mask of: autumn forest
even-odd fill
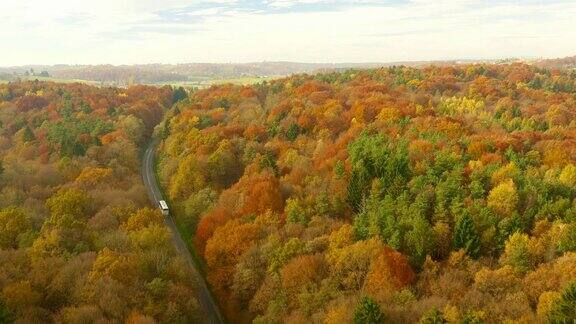
[[[520,63],[494,64],[481,63],[460,65],[398,66],[294,75],[250,85],[215,85],[202,90],[140,85],[124,88],[35,81],[13,81],[0,85],[0,323],[203,323],[206,314],[198,299],[199,280],[205,280],[220,310],[228,323],[574,323],[576,314],[576,70]],[[170,216],[165,216],[151,203],[141,175],[141,156],[153,137],[158,140],[156,172],[170,208]],[[198,278],[174,246],[163,217],[173,218],[204,279]]]

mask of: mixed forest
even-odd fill
[[[174,106],[156,130],[162,140],[158,170],[180,227],[194,234],[191,243],[203,261],[207,278],[229,322],[280,323],[432,323],[533,322],[572,323],[576,316],[576,71],[544,69],[524,64],[476,65],[419,68],[400,67],[295,76],[251,86],[222,85],[199,91]],[[20,250],[9,252],[15,259]]]
[[[157,169],[176,222],[203,266],[202,270],[229,323],[259,323],[572,323],[576,318],[576,71],[517,63],[416,67],[401,66],[293,76],[249,86],[219,85],[190,93],[169,87],[136,86],[120,88],[32,81],[0,84],[0,323],[202,323],[203,315],[196,297],[197,283],[185,261],[175,251],[161,214],[150,202],[140,175],[140,157],[152,135],[160,138]]]
[[[176,255],[159,211],[150,208],[148,197],[140,177],[140,151],[166,110],[171,106],[174,93],[172,89],[140,86],[125,89],[92,87],[87,85],[34,82],[16,82],[0,85],[0,323],[149,323],[153,322],[182,323],[197,321],[201,316],[195,296],[196,284],[186,263]]]

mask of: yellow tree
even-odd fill
[[[30,228],[30,224],[27,217],[21,209],[16,207],[8,207],[0,212],[0,249],[16,248],[18,245],[18,239],[19,235],[25,232]]]
[[[109,168],[89,167],[85,167],[75,181],[77,184],[82,185],[88,187],[92,187],[98,184],[103,183],[110,180],[113,170]]]
[[[559,182],[563,184],[570,187],[576,185],[576,168],[573,164],[569,164],[564,167],[559,176]]]
[[[153,224],[162,224],[163,218],[159,211],[149,208],[140,209],[130,216],[126,222],[121,226],[127,231],[132,231],[139,230]]]
[[[529,270],[533,269],[537,262],[537,259],[535,242],[528,237],[528,235],[522,233],[516,232],[509,237],[505,244],[505,250],[501,258],[501,264],[512,266],[515,269],[523,273],[527,272]]]
[[[516,187],[514,183],[511,179],[502,182],[491,190],[488,197],[487,204],[489,207],[502,216],[510,216],[515,211],[518,200],[518,196]]]
[[[6,285],[2,290],[2,300],[4,300],[9,309],[16,311],[20,315],[28,308],[33,307],[38,305],[42,298],[42,295],[33,288],[29,281],[19,281],[21,282],[16,282]]]

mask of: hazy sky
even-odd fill
[[[122,64],[145,63],[222,62],[277,61],[282,60],[309,62],[374,62],[467,58],[558,57],[576,55],[576,0],[525,1],[427,0],[356,1],[346,0],[262,0],[258,1],[230,0],[208,1],[192,0],[0,0],[0,66],[31,64]]]

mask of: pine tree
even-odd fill
[[[350,178],[347,189],[348,197],[348,201],[350,205],[355,212],[358,212],[360,208],[360,204],[363,195],[361,186],[360,181],[359,173],[353,171]]]
[[[370,223],[369,219],[369,215],[367,211],[363,209],[363,211],[356,215],[354,219],[353,226],[354,231],[355,235],[358,240],[363,240],[367,239],[370,235],[369,230]]]
[[[368,297],[363,297],[359,302],[355,309],[354,320],[354,324],[376,324],[383,323],[385,316],[381,311],[379,306],[372,298]]]
[[[291,141],[295,141],[298,136],[301,132],[301,129],[299,125],[295,123],[292,123],[286,132],[286,138]]]
[[[6,306],[2,300],[0,300],[0,324],[9,323],[13,323],[14,318],[13,317],[10,311]]]
[[[558,249],[562,252],[576,251],[576,223],[569,223],[571,224],[567,225],[560,237],[560,239],[558,243]]]
[[[348,201],[354,212],[360,212],[366,197],[368,185],[370,182],[371,178],[367,171],[363,168],[358,168],[354,170],[353,169],[347,190],[348,192]]]
[[[447,323],[447,321],[444,317],[443,315],[438,309],[434,308],[426,314],[424,315],[420,321],[421,324],[442,324]]]
[[[466,210],[457,222],[454,230],[453,243],[454,249],[457,250],[464,249],[466,253],[470,256],[474,258],[478,257],[480,250],[480,239],[475,227],[474,222]]]
[[[498,225],[497,232],[496,240],[498,249],[501,250],[504,248],[506,242],[511,235],[517,232],[522,232],[523,228],[520,217],[518,213],[514,213],[511,218],[505,218],[500,221]]]
[[[173,91],[172,99],[173,103],[176,103],[185,99],[189,96],[188,95],[186,91],[183,87],[179,87]]]
[[[34,140],[35,140],[35,136],[30,127],[28,126],[27,125],[24,129],[23,138],[24,142],[30,142]]]
[[[564,289],[560,298],[560,299],[554,306],[548,315],[548,323],[576,323],[576,281]]]

